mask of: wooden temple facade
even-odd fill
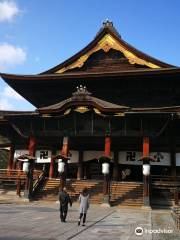
[[[60,155],[68,159],[66,166],[66,183],[76,179],[81,182],[94,182],[94,186],[101,182],[103,178],[101,163],[99,159],[104,156],[109,158],[110,169],[109,176],[111,197],[121,203],[124,198],[123,192],[118,192],[118,187],[125,191],[124,186],[132,186],[125,195],[136,200],[137,196],[133,189],[139,189],[137,194],[145,194],[147,188],[143,190],[142,157],[149,157],[151,166],[150,196],[156,198],[157,189],[162,192],[161,197],[166,195],[175,200],[176,205],[178,204],[180,165],[180,139],[179,135],[180,123],[180,68],[167,64],[149,56],[136,49],[123,40],[110,21],[106,21],[91,43],[72,57],[48,71],[35,75],[26,75],[0,74],[4,81],[36,107],[35,111],[24,112],[18,111],[0,111],[0,134],[1,138],[0,147],[4,148],[9,147],[9,160],[7,168],[12,171],[20,167],[15,160],[21,155],[26,154],[35,157],[34,169],[43,170],[46,178],[51,180],[59,178],[57,156]],[[99,194],[103,194],[103,189],[99,188]]]

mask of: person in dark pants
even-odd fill
[[[80,226],[81,219],[83,218],[83,222],[82,226],[85,226],[86,218],[87,211],[89,207],[89,198],[88,189],[86,188],[85,187],[79,197],[80,206],[79,210],[80,214],[78,222],[78,226]]]
[[[72,202],[70,198],[68,193],[67,192],[66,188],[64,187],[62,191],[59,194],[60,210],[60,216],[61,222],[66,222],[66,218],[68,210],[68,204],[69,202],[70,206],[72,206]]]

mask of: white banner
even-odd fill
[[[142,156],[142,152],[134,151],[120,151],[118,155],[118,160],[119,164],[136,165],[142,165],[142,161],[139,161],[139,160]],[[170,153],[164,152],[151,152],[150,155],[156,159],[156,162],[152,162],[151,160],[151,165],[163,165],[170,166]]]
[[[17,157],[21,156],[25,154],[29,154],[29,152],[26,148],[26,150],[21,150],[23,149],[19,150],[15,150],[14,157],[14,159],[19,158]]]
[[[180,153],[176,153],[176,166],[180,166]]]
[[[151,162],[151,165],[155,165],[170,166],[171,164],[170,157],[170,153],[164,152],[153,152],[149,154],[156,159],[156,162]]]
[[[67,162],[72,163],[78,163],[79,156],[79,152],[78,151],[70,150],[70,160]]]
[[[132,151],[122,151],[118,153],[118,160],[119,164],[137,165],[142,165],[142,161],[138,161],[142,156],[142,152]]]
[[[37,163],[50,163],[51,159],[51,151],[47,150],[37,150],[35,155],[36,159],[35,163],[36,162]]]
[[[83,161],[88,161],[94,159],[98,159],[102,156],[104,155],[104,151],[84,151],[83,154]],[[111,156],[113,159],[113,152],[111,152]]]

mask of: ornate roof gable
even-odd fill
[[[129,64],[134,65],[138,65],[147,68],[157,69],[163,67],[171,67],[171,65],[162,62],[143,53],[133,47],[124,41],[119,34],[115,28],[114,29],[113,23],[107,20],[107,21],[103,23],[103,26],[97,34],[94,40],[83,49],[79,52],[64,62],[49,70],[41,74],[54,73],[63,73],[67,71],[77,69],[81,69],[87,61],[92,54],[96,53],[101,50],[105,51],[104,52],[104,53],[108,53],[111,49],[115,50],[123,54],[126,59],[128,60]]]

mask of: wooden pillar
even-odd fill
[[[77,172],[77,180],[81,180],[83,177],[83,151],[79,151],[78,167]]]
[[[30,136],[28,148],[30,157],[31,156],[35,156],[36,146],[36,139],[32,136]]]
[[[62,150],[60,152],[61,155],[67,159],[68,158],[69,154],[69,139],[67,136],[63,138],[63,143]],[[60,184],[62,190],[63,188],[66,184],[67,168],[67,160],[65,162],[65,166],[64,173],[61,173],[60,176]]]
[[[109,206],[109,192],[110,194],[109,190],[110,182],[109,174],[104,174],[103,191],[103,200],[102,198],[103,204],[105,204]],[[110,167],[110,161],[109,161],[111,157],[111,140],[110,136],[106,136],[105,138],[105,142],[104,157],[106,159],[104,163],[107,161],[108,165],[109,163],[109,169]]]
[[[111,140],[110,136],[106,136],[105,139],[105,145],[104,156],[106,157],[110,157],[111,149]]]
[[[175,181],[176,179],[176,155],[175,157],[176,150],[175,135],[174,120],[174,115],[171,115],[170,131],[170,135],[169,137],[170,143],[169,141],[170,148],[170,152],[171,168],[171,172],[170,170],[171,175]]]
[[[143,200],[144,206],[145,206],[149,207],[150,203],[150,198],[149,194],[150,196],[149,185],[149,176],[147,176],[143,175]],[[145,158],[149,156],[149,137],[144,137],[143,140],[143,157]]]
[[[144,137],[143,140],[143,157],[148,157],[149,155],[149,137]]]
[[[14,157],[14,153],[15,151],[13,146],[11,144],[9,152],[8,164],[7,168],[8,170],[12,170],[13,169]]]
[[[54,150],[53,148],[52,153],[50,164],[49,173],[49,178],[53,178],[54,176],[54,166],[55,162],[54,164],[54,158],[56,154],[55,148]]]
[[[68,137],[64,137],[63,140],[63,146],[61,151],[60,149],[60,154],[64,156],[64,157],[68,157],[69,151],[69,138]]]
[[[119,171],[118,156],[118,151],[114,151],[114,157],[113,172],[113,179],[114,181],[118,181],[119,177]]]
[[[175,206],[179,206],[179,194],[178,187],[176,187],[174,191],[174,204]]]
[[[34,160],[31,160],[30,162],[29,171],[27,175],[28,181],[28,189],[29,193],[28,196],[29,194],[28,198],[31,198],[33,187],[33,175],[34,167],[35,163]],[[30,157],[31,156],[35,156],[36,146],[36,141],[35,137],[31,136],[30,136],[28,148]]]

